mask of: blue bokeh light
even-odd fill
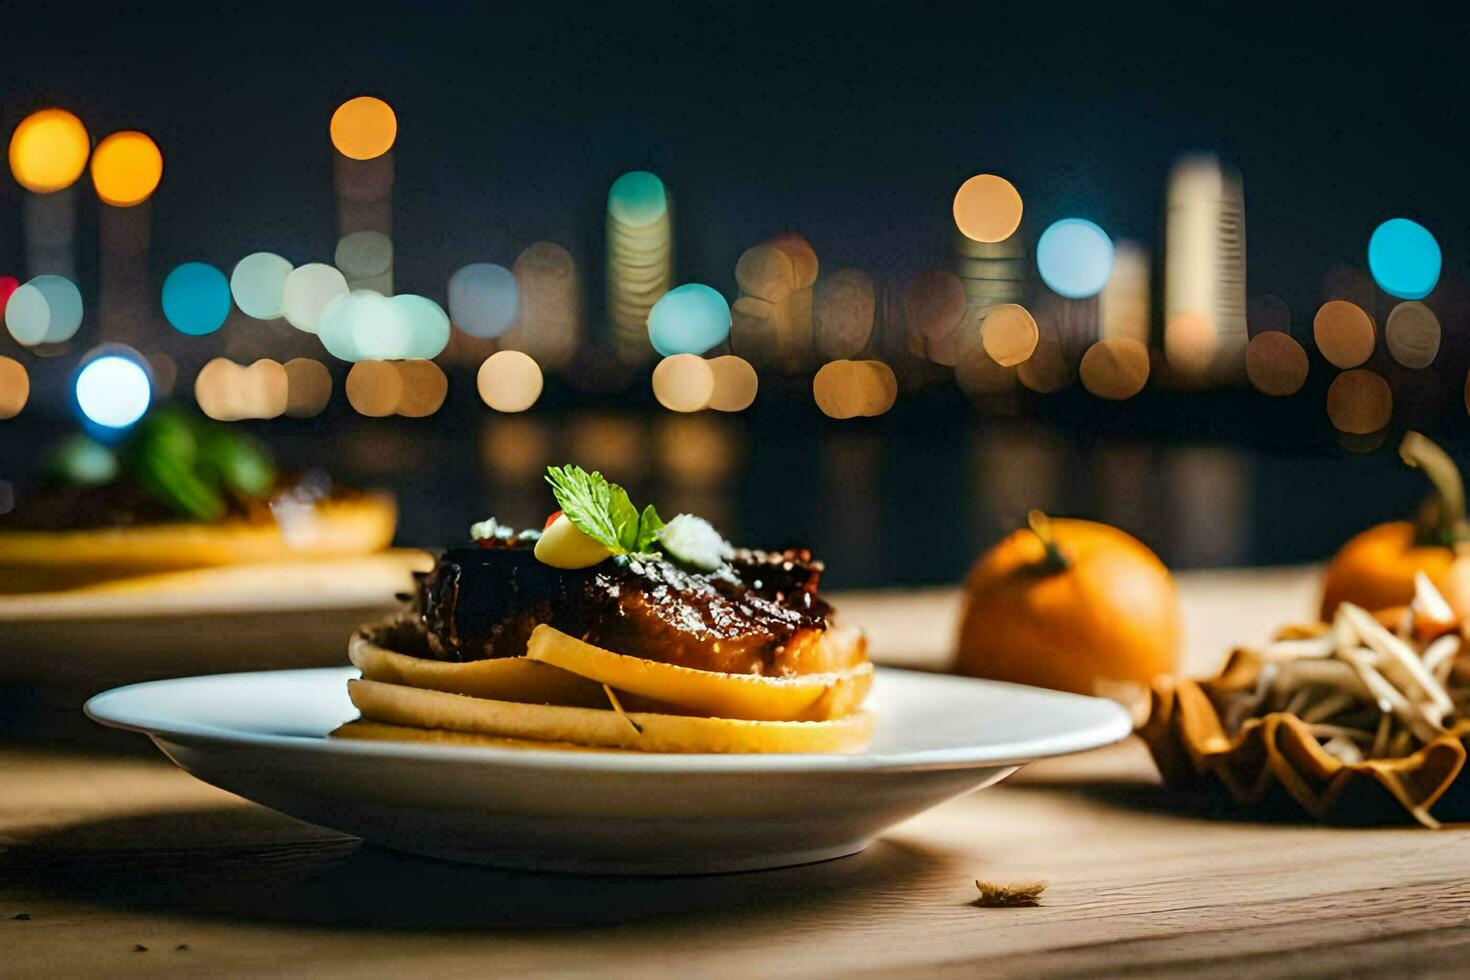
[[[220,270],[209,264],[198,262],[187,262],[178,266],[169,273],[162,287],[162,303],[164,315],[173,326],[182,333],[193,336],[201,336],[215,332],[223,325],[230,312],[231,294],[229,281]]]
[[[25,346],[65,342],[75,336],[83,317],[83,301],[77,286],[66,277],[44,274],[35,277],[14,290],[5,307],[6,326],[17,342]]]
[[[448,283],[448,299],[449,315],[454,325],[467,334],[482,338],[498,337],[512,326],[518,308],[519,292],[517,281],[509,269],[493,263],[474,263],[460,269],[452,275]]]
[[[44,294],[51,315],[45,334],[45,343],[58,343],[70,340],[76,333],[82,321],[84,312],[82,296],[76,284],[66,277],[54,275],[38,275],[29,282]]]
[[[657,352],[664,357],[682,353],[702,354],[721,343],[728,337],[731,326],[731,311],[728,303],[718,291],[705,284],[690,283],[673,288],[658,300],[650,310],[647,321],[650,341]]]
[[[1081,299],[1096,295],[1105,287],[1112,272],[1114,253],[1113,243],[1105,231],[1095,223],[1082,218],[1067,218],[1055,222],[1044,231],[1037,244],[1036,259],[1041,278],[1048,287],[1063,297]]]
[[[408,350],[404,356],[410,358],[432,359],[442,353],[450,338],[450,319],[444,310],[434,301],[422,296],[413,294],[399,294],[392,298],[406,322],[408,333]]]
[[[1441,272],[1442,260],[1440,248],[1432,233],[1414,221],[1402,217],[1384,221],[1373,233],[1368,244],[1368,262],[1373,278],[1382,290],[1400,299],[1419,300],[1428,296],[1436,286]]]
[[[83,366],[76,377],[74,388],[78,408],[88,420],[98,425],[115,429],[131,426],[145,414],[151,401],[151,384],[147,370],[135,359],[119,354],[109,354],[92,359]]]
[[[662,217],[667,209],[667,193],[662,180],[652,173],[645,171],[632,171],[617,178],[608,191],[608,210],[618,220],[630,225],[641,226],[650,224]]]

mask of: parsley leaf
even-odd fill
[[[570,522],[585,534],[616,551],[621,550],[617,528],[610,517],[612,494],[611,486],[599,472],[588,473],[577,466],[554,467],[548,467],[546,479],[551,486],[558,505]]]
[[[651,504],[646,506],[639,521],[635,551],[641,553],[651,552],[658,542],[660,533],[665,525],[652,504]]]
[[[615,553],[631,553],[637,551],[640,520],[638,511],[623,488],[616,484],[609,484],[610,496],[608,515],[616,534],[617,545],[614,549]]]
[[[585,534],[604,545],[614,554],[627,554],[631,549],[624,544],[624,536],[632,543],[636,543],[639,516],[622,488],[609,482],[598,472],[589,473],[576,466],[548,467],[546,479],[551,486],[559,507],[570,522]]]
[[[598,472],[589,473],[574,465],[548,467],[546,478],[563,513],[571,523],[585,534],[607,547],[614,555],[651,553],[660,545],[660,535],[665,525],[652,504],[639,513],[622,487],[608,481]]]

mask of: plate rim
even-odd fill
[[[300,752],[434,762],[464,762],[517,768],[653,775],[678,773],[720,775],[782,773],[886,773],[1021,765],[1034,761],[1095,749],[1121,741],[1134,732],[1132,718],[1122,706],[1105,699],[1017,684],[878,665],[877,673],[985,687],[1080,703],[1101,712],[1098,721],[1060,734],[1014,742],[891,753],[711,754],[583,752],[371,740],[331,740],[324,737],[256,732],[190,722],[161,723],[118,715],[111,702],[132,698],[142,689],[199,681],[266,675],[339,675],[344,681],[360,673],[352,666],[301,668],[209,674],[137,682],[94,694],[82,707],[87,717],[100,725],[145,734],[153,740]]]

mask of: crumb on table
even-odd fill
[[[977,879],[975,882],[979,895],[973,904],[979,907],[1030,907],[1039,905],[1041,896],[1047,887],[1047,883],[1043,881],[996,883]]]

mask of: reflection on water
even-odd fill
[[[686,511],[706,516],[736,543],[765,547],[808,545],[827,561],[832,587],[957,583],[979,552],[1022,524],[1028,509],[1101,520],[1137,534],[1175,568],[1320,560],[1349,535],[1373,523],[1410,514],[1426,489],[1421,477],[1396,461],[1397,434],[1378,447],[1338,445],[1328,422],[1315,412],[1260,412],[1254,397],[1184,395],[1198,411],[1185,415],[1160,402],[1100,412],[1095,401],[1075,389],[1052,398],[1057,410],[1019,416],[981,414],[953,389],[932,391],[876,419],[835,422],[814,410],[806,383],[775,381],[746,413],[679,415],[658,409],[649,399],[612,409],[571,404],[560,391],[528,413],[508,415],[487,411],[467,385],[452,386],[443,409],[431,419],[367,419],[336,403],[319,417],[238,424],[272,443],[286,467],[325,466],[346,483],[394,489],[400,500],[400,543],[429,546],[466,541],[469,523],[490,516],[517,527],[540,527],[554,504],[542,477],[547,465],[574,461],[626,485],[634,500],[654,502],[666,516]],[[35,477],[43,448],[66,430],[61,424],[21,419],[0,475],[23,493]]]

